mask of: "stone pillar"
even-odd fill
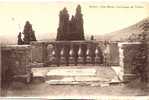
[[[51,65],[54,60],[54,57],[52,53],[54,52],[54,48],[53,44],[49,44],[47,47],[47,59],[46,63],[47,65]]]
[[[47,62],[48,58],[48,54],[47,50],[48,42],[46,43],[47,42],[43,42],[42,45],[42,50],[43,48],[42,54],[43,52],[42,61],[44,64],[44,66]]]
[[[40,41],[36,42],[31,42],[31,44],[32,50],[31,48],[32,62],[35,63],[43,63],[43,64],[47,63],[48,57],[47,58],[48,54],[47,51],[47,47],[49,43],[47,42],[43,42]]]
[[[43,63],[43,53],[42,42],[31,42],[31,46],[32,50],[31,48],[32,62],[34,63],[35,62],[39,63]]]
[[[137,65],[138,61],[137,63],[136,56],[136,54],[139,52],[140,42],[122,42],[124,43],[120,43],[118,44],[119,50],[119,63],[121,68],[121,72],[119,74],[119,78],[124,81],[129,81],[137,77],[136,69]]]
[[[119,54],[118,43],[117,42],[113,42],[109,44],[110,53],[110,57],[109,64],[112,66],[119,66]]]

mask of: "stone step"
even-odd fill
[[[65,84],[69,85],[73,85],[71,84],[77,85],[75,84],[80,85],[85,85],[83,84],[94,86],[102,86],[102,87],[111,85],[112,84],[118,84],[122,82],[116,77],[114,77],[111,81],[110,79],[106,79],[99,77],[91,77],[83,76],[79,77],[77,76],[73,77],[69,76],[71,77],[62,77],[64,78],[60,77],[62,78],[58,77],[60,78],[57,77],[52,79],[53,78],[49,79],[46,79],[46,83],[52,85],[65,85],[63,84],[67,85]]]
[[[47,72],[48,74],[49,69],[47,68],[41,68],[43,69],[39,68],[32,68],[33,76],[34,77],[46,77]]]
[[[43,78],[46,83],[51,85],[52,84],[65,84],[69,85],[74,84],[79,84],[79,85],[83,84],[83,85],[85,84],[93,86],[107,86],[112,83],[116,84],[120,82],[115,72],[112,68],[108,67],[103,67],[95,66],[97,67],[91,66],[87,66],[83,67],[79,66],[72,66],[70,67],[51,67],[37,68],[33,68],[32,70],[34,78]]]
[[[114,70],[119,79],[119,80],[123,80],[122,76],[123,78],[123,75],[122,69],[119,65],[119,67],[115,66],[117,67],[114,66],[110,67]]]
[[[29,65],[33,68],[37,68],[44,67],[45,64],[44,63],[40,63],[34,62]]]
[[[100,85],[102,83],[110,83],[106,80],[104,80],[104,81],[99,78],[100,79],[96,78],[83,78],[83,81],[81,76],[81,78],[67,77],[66,77],[62,79],[57,79],[47,80],[46,83],[52,85],[64,85],[65,84],[70,85],[74,84],[77,85],[75,84],[81,85],[85,84],[88,85],[95,84],[98,85],[96,84]]]
[[[112,81],[110,79],[102,78],[103,77],[91,76],[52,76],[50,77],[46,77],[45,81],[46,80],[51,81],[68,81],[81,82],[94,81],[100,81],[105,82]]]
[[[81,69],[73,68],[69,69],[71,68],[67,68],[63,69],[52,69],[47,72],[46,76],[96,76],[96,69],[94,68],[85,68]]]

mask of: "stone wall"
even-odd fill
[[[140,51],[139,52],[140,48],[140,42],[123,42],[125,43],[120,43],[118,44],[119,48],[119,58],[120,62],[121,72],[119,75],[121,80],[127,81],[133,79],[131,78],[136,78],[136,73],[137,75],[136,70],[136,68],[138,63],[136,59],[137,55]]]
[[[2,87],[7,87],[7,85],[11,83],[13,78],[18,76],[21,75],[25,75],[29,73],[31,73],[30,65],[31,61],[31,53],[30,51],[31,49],[29,45],[5,45],[7,46],[3,46],[1,47],[1,51],[2,67]]]

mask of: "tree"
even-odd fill
[[[141,81],[143,82],[147,82],[148,80],[148,75],[147,75],[149,68],[148,70],[147,61],[148,57],[147,53],[148,55],[147,41],[148,39],[147,38],[149,26],[149,23],[147,22],[146,21],[143,25],[143,30],[142,34],[139,35],[140,40],[141,44],[140,49],[140,51],[137,55],[139,56],[135,57],[139,60],[138,61],[137,60],[138,64],[136,69],[137,71],[140,75]]]
[[[76,31],[77,33],[76,24],[76,20],[74,16],[72,14],[71,20],[69,22],[69,29],[68,40],[77,40]]]
[[[83,23],[83,19],[82,15],[83,16],[81,12],[81,7],[79,4],[76,9],[76,13],[74,17],[73,15],[71,18],[71,20],[69,20],[69,15],[67,10],[65,7],[61,12],[60,10],[59,19],[59,26],[57,30],[57,36],[56,40],[84,40],[84,32]]]
[[[29,21],[26,21],[26,23],[24,27],[23,33],[24,35],[24,39],[23,37],[24,44],[28,44],[32,41],[36,41],[35,33],[33,29],[32,30],[32,26]]]
[[[90,40],[94,40],[94,36],[92,34]]]
[[[83,20],[83,16],[81,12],[81,6],[79,4],[76,9],[76,12],[75,17],[76,21],[77,33],[76,33],[78,36],[78,40],[84,40],[85,38],[84,37],[84,33]]]
[[[67,36],[69,32],[69,16],[68,12],[66,8],[64,8],[61,12],[60,10],[59,19],[59,26],[57,30],[57,39],[55,40],[67,40],[67,37],[69,36]]]
[[[21,32],[19,32],[18,37],[18,43],[16,44],[21,45],[23,44],[23,41],[21,37],[22,37]]]

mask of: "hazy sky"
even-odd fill
[[[42,3],[13,3],[2,3],[1,1],[0,6],[0,35],[1,37],[17,39],[16,38],[19,31],[23,31],[24,23],[25,25],[26,20],[29,20],[31,23],[35,32],[37,39],[50,38],[52,38],[56,36],[59,19],[59,11],[65,7],[67,7],[68,10],[70,15],[75,14],[75,11],[77,4],[81,4],[84,21],[84,25],[85,35],[89,35],[93,34],[94,35],[107,33],[121,29],[133,24],[149,16],[149,5],[146,3],[96,3],[98,2],[92,3],[68,3],[64,2]]]

